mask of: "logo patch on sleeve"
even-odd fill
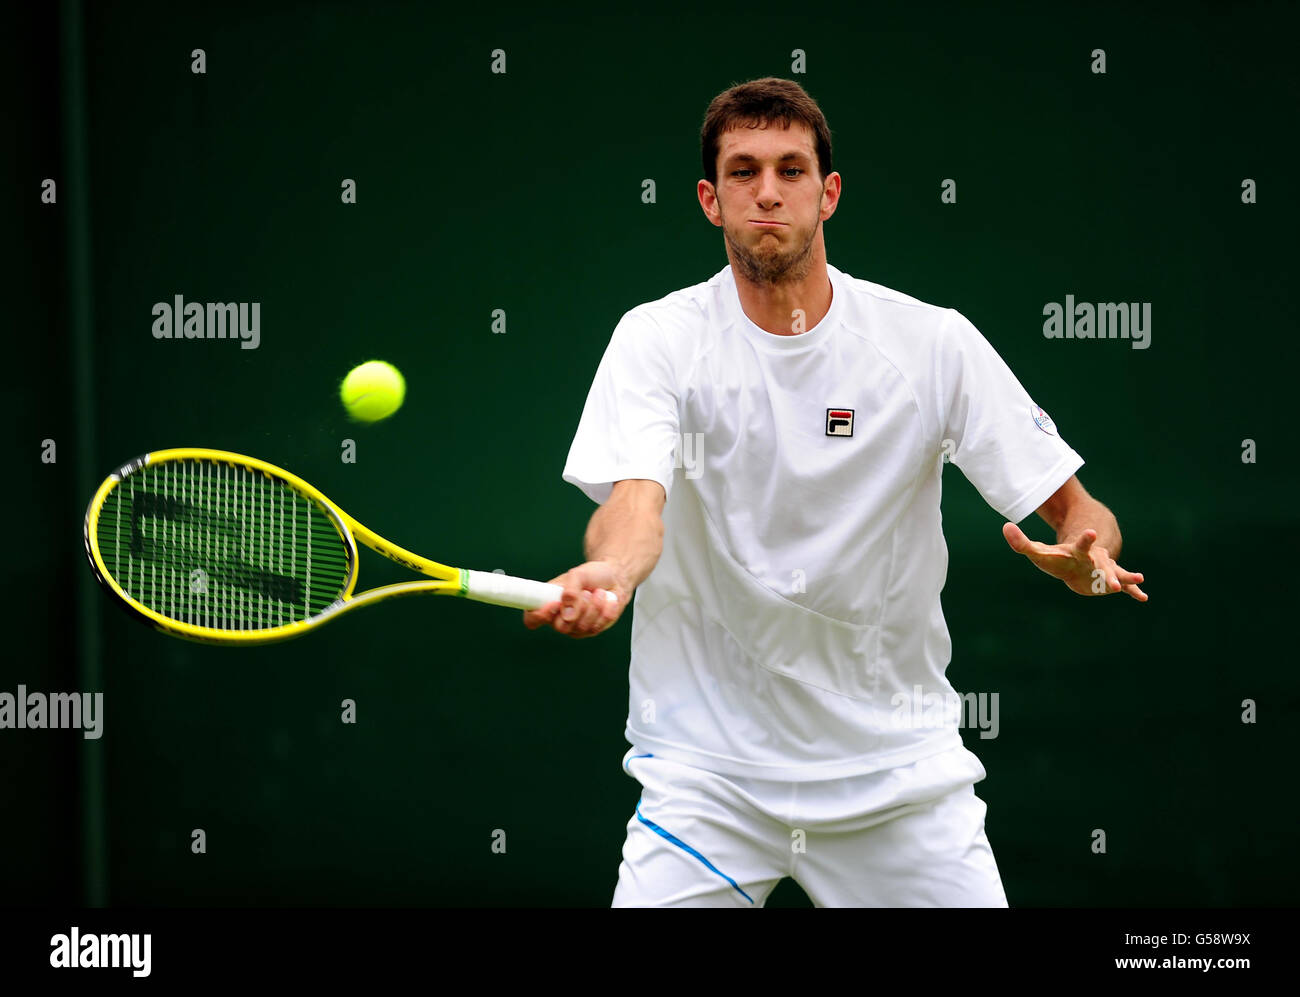
[[[854,409],[832,408],[827,410],[826,417],[826,436],[852,437],[853,432]]]
[[[1038,428],[1049,435],[1057,436],[1056,426],[1053,421],[1047,413],[1039,406],[1035,404],[1032,406],[1030,411],[1034,421]]]

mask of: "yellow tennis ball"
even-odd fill
[[[352,418],[365,422],[373,422],[386,418],[396,412],[402,405],[405,393],[405,381],[400,371],[388,362],[373,360],[353,368],[342,382],[340,393],[343,404]]]

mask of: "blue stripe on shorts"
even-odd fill
[[[730,877],[720,871],[706,858],[700,853],[640,813],[640,800],[636,809],[636,818],[653,831],[696,858],[710,870],[724,879],[752,905],[754,900]]]

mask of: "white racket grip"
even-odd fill
[[[465,597],[476,601],[523,610],[533,610],[561,598],[563,590],[562,586],[496,573],[469,569]]]

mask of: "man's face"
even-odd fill
[[[758,128],[742,126],[724,132],[720,138],[716,199],[707,195],[707,181],[700,181],[701,203],[713,222],[722,226],[733,268],[754,283],[771,284],[802,280],[808,273],[822,220],[834,210],[834,203],[824,205],[826,185],[820,177],[813,134],[806,125],[793,121],[788,128],[773,124]]]

